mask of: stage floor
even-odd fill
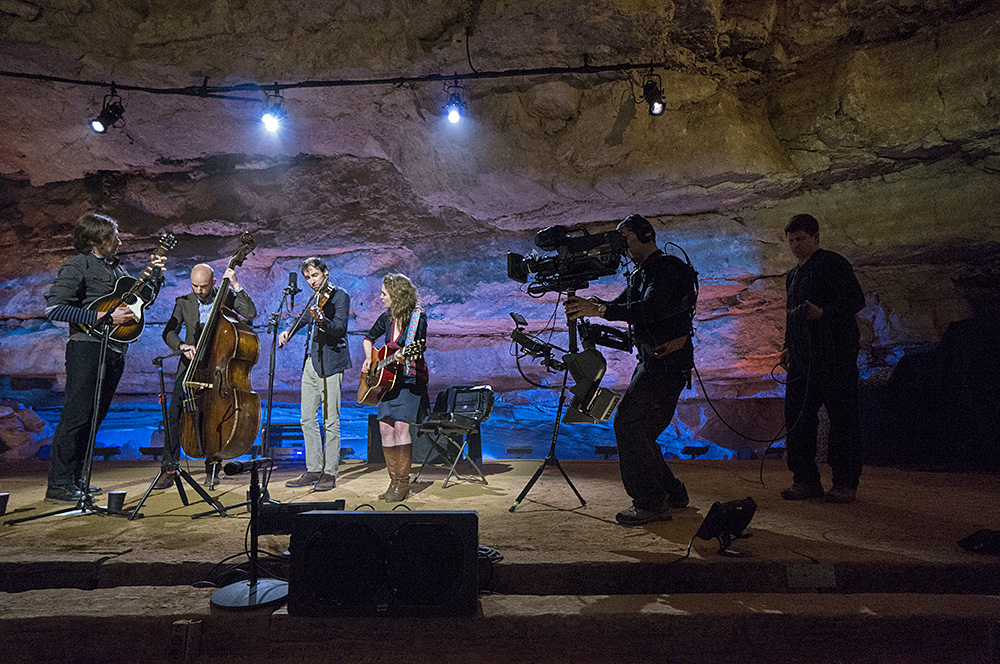
[[[518,620],[534,615],[575,615],[574,627],[586,642],[589,598],[621,598],[621,604],[603,604],[617,626],[671,598],[690,604],[676,615],[711,614],[730,604],[759,616],[768,613],[765,603],[751,611],[748,606],[769,596],[777,614],[792,616],[799,605],[806,621],[819,619],[809,612],[839,601],[845,614],[856,618],[878,605],[883,617],[915,611],[927,620],[955,623],[976,642],[953,655],[996,654],[1000,603],[1000,557],[966,552],[956,541],[980,529],[1000,529],[996,506],[1000,480],[995,474],[921,472],[866,467],[857,503],[845,505],[783,501],[777,493],[790,482],[782,461],[768,459],[761,470],[760,461],[674,461],[670,465],[688,487],[692,505],[674,512],[673,520],[635,528],[617,526],[613,515],[628,504],[615,461],[566,461],[561,464],[587,503],[582,506],[557,469],[549,467],[513,514],[510,508],[541,462],[535,461],[487,461],[488,486],[464,482],[442,489],[443,468],[427,470],[404,505],[414,510],[476,510],[479,515],[479,542],[502,553],[484,588],[480,620]],[[175,489],[153,492],[137,520],[71,513],[0,528],[0,626],[57,625],[68,616],[90,615],[100,607],[113,613],[158,587],[155,615],[162,621],[209,614],[209,590],[190,586],[213,575],[216,563],[243,550],[250,516],[241,507],[222,517],[189,518],[208,509],[202,501],[184,507]],[[347,461],[334,491],[320,493],[283,486],[301,467],[277,467],[270,481],[270,497],[282,502],[345,500],[347,509],[391,509],[375,497],[388,484],[384,467]],[[732,546],[745,555],[735,558],[718,556],[716,542],[696,539],[689,558],[681,560],[712,503],[751,496],[759,506],[744,538]],[[54,507],[44,503],[46,464],[34,462],[1,465],[0,491],[11,493],[6,519],[32,515]],[[158,463],[97,460],[93,481],[105,489],[97,503],[103,506],[108,490],[127,490],[126,508],[135,505],[155,476]],[[246,499],[248,475],[224,477],[212,495],[228,506]],[[322,637],[292,630],[275,637],[279,617],[291,620],[281,611],[267,613],[270,641],[308,642]],[[262,535],[261,548],[279,555],[288,547],[289,536]],[[525,661],[597,661],[601,658],[561,658],[555,644],[547,656]],[[55,661],[69,656],[48,642],[34,649]],[[930,647],[901,632],[898,640],[921,652]],[[203,481],[205,469],[192,464],[191,475]],[[798,661],[827,661],[798,655]],[[941,651],[934,661],[952,660]],[[225,661],[219,656],[197,661]],[[916,624],[912,616],[899,624]]]

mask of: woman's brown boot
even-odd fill
[[[409,489],[409,478],[411,467],[411,456],[412,444],[394,446],[395,476],[395,486],[390,488],[385,498],[386,502],[398,502],[402,501],[407,497]]]
[[[394,452],[397,447],[382,446],[387,471],[389,475],[390,483],[386,490],[376,497],[380,500],[386,500],[388,496],[393,494],[395,487],[397,483],[395,465],[395,457]]]

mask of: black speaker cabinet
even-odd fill
[[[288,614],[300,616],[416,615],[473,615],[478,607],[478,514],[474,511],[427,511],[349,512],[311,511],[294,516],[290,543],[291,561],[288,601]]]

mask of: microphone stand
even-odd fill
[[[290,309],[294,309],[295,294],[302,291],[290,282],[288,286],[283,290],[283,297],[277,309],[269,318],[268,331],[271,335],[271,345],[269,355],[269,366],[266,417],[266,421],[262,437],[260,453],[262,457],[270,457],[271,448],[270,443],[274,384],[276,369],[276,353],[278,346],[278,338],[280,323],[280,314],[283,309],[286,298],[290,298]],[[265,477],[264,488],[264,499],[273,503],[278,503],[270,499],[267,490],[267,486],[273,465],[271,465]]]
[[[16,519],[6,520],[4,524],[14,524],[72,512],[79,511],[84,514],[91,513],[116,516],[128,516],[124,511],[115,511],[95,506],[90,486],[94,453],[102,395],[106,373],[106,360],[112,327],[111,312],[107,312],[96,324],[102,326],[99,357],[94,392],[93,406],[88,441],[83,470],[83,495],[75,506],[60,509],[41,514]]]
[[[258,521],[260,506],[262,499],[259,471],[260,466],[272,466],[271,458],[262,457],[249,463],[251,469],[250,500],[250,527],[249,580],[232,583],[217,590],[211,597],[211,604],[221,608],[250,608],[283,601],[288,595],[288,582],[270,578],[258,579]],[[225,474],[232,475],[243,471],[242,464],[231,462],[225,466]]]
[[[186,481],[202,498],[207,503],[213,505],[221,516],[226,516],[225,507],[217,500],[205,491],[197,481],[182,467],[178,466],[175,472],[174,483],[184,506],[188,506],[189,502],[181,480]],[[163,360],[183,354],[184,350],[179,350],[164,356],[154,358],[152,362],[157,368],[160,388],[159,397],[165,438],[169,436],[169,428],[171,424],[168,413],[163,370]],[[144,517],[140,510],[164,472],[161,466],[160,471],[136,506],[128,517],[129,521]]]

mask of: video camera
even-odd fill
[[[624,237],[618,230],[591,235],[581,226],[568,227],[557,225],[541,230],[536,234],[534,242],[540,250],[557,252],[552,255],[538,255],[536,251],[526,257],[512,252],[507,253],[507,276],[516,282],[529,284],[529,275],[535,275],[527,289],[528,294],[539,295],[548,292],[572,291],[585,289],[591,280],[615,274],[628,247]]]

